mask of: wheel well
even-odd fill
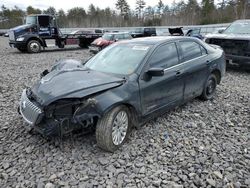
[[[217,70],[214,70],[210,73],[215,75],[217,80],[217,84],[220,84],[221,79],[221,75],[220,71],[216,69]]]
[[[34,37],[32,37],[28,39],[26,44],[28,44],[31,40],[35,40],[39,42],[42,47],[44,47],[43,42],[42,43],[41,39]]]
[[[105,112],[106,113],[112,109],[118,106],[122,105],[126,106],[129,110],[132,117],[131,116],[132,122],[132,126],[134,127],[138,127],[139,125],[138,113],[134,106],[128,103],[117,103],[113,105],[108,108]]]
[[[124,105],[129,109],[131,115],[132,123],[133,128],[134,127],[138,127],[139,124],[138,119],[138,114],[135,108],[135,107],[130,104],[126,103],[121,104]]]

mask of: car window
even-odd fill
[[[150,67],[158,67],[167,68],[175,65],[179,63],[179,60],[177,50],[175,43],[170,43],[159,47],[153,54],[150,59]]]
[[[103,35],[102,38],[106,40],[110,40],[109,41],[113,39],[113,35],[111,34],[107,34],[107,33]]]
[[[140,64],[144,58],[147,54],[151,47],[152,46],[137,44],[139,45],[133,44],[121,44],[118,43],[114,44],[107,47],[101,51],[87,62],[85,65],[88,68],[93,70],[102,72],[118,74],[125,75],[132,74]]]
[[[180,46],[182,50],[183,56],[183,60],[186,61],[196,58],[202,55],[201,48],[199,44],[195,42],[191,41],[181,41],[180,44]]]
[[[116,40],[116,39],[120,40],[124,39],[124,34],[119,34],[115,35],[114,39]]]
[[[207,54],[207,50],[202,46],[200,45],[202,55],[203,55]]]
[[[125,39],[129,39],[132,38],[130,34],[126,33],[125,35]]]

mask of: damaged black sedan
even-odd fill
[[[145,122],[154,117],[177,105],[183,104],[187,101],[196,97],[200,97],[206,100],[213,98],[216,88],[225,72],[225,61],[223,51],[218,47],[209,45],[197,39],[188,37],[152,37],[148,38],[140,38],[116,43],[106,48],[86,62],[84,63],[74,60],[66,60],[58,62],[50,71],[43,72],[41,80],[36,83],[32,88],[28,88],[23,91],[21,98],[19,110],[25,121],[33,128],[44,135],[63,135],[77,129],[91,129],[95,130],[97,143],[102,149],[109,151],[114,151],[125,142],[128,137],[132,127],[141,125]]]

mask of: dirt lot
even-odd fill
[[[68,58],[85,59],[90,55],[88,51],[76,48],[65,50],[50,49],[39,54],[24,54],[8,47],[8,39],[0,36],[0,151],[0,187],[82,187],[172,187],[176,188],[187,187],[250,187],[250,73],[234,70],[228,71],[217,91],[217,95],[214,100],[205,102],[196,99],[144,125],[141,129],[133,131],[131,138],[122,148],[113,154],[105,152],[97,147],[94,134],[81,136],[75,135],[71,138],[66,138],[63,142],[63,147],[59,147],[54,141],[49,141],[36,134],[30,135],[25,128],[25,123],[17,112],[17,107],[21,92],[26,86],[30,86],[39,78],[39,74],[45,69],[50,68],[56,60]]]

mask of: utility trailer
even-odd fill
[[[101,37],[103,33],[97,33],[75,34],[62,34],[57,24],[55,16],[43,14],[39,14],[37,15],[30,15],[26,17],[26,21],[24,25],[21,25],[14,28],[10,29],[9,34],[9,45],[12,47],[17,48],[20,52],[39,53],[43,49],[48,48],[46,41],[51,40],[55,40],[55,45],[60,48],[64,48],[66,44],[67,45],[72,45],[72,40],[77,41],[76,43],[82,48],[86,48],[97,38]]]

